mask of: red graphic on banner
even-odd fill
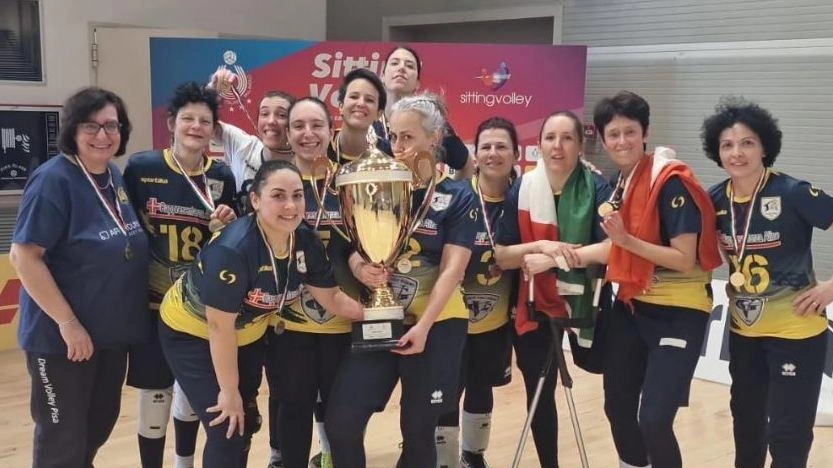
[[[19,308],[19,296],[21,284],[20,279],[9,279],[0,292],[0,325],[8,324],[12,322]]]

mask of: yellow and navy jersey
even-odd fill
[[[334,133],[327,151],[327,155],[331,162],[339,165],[354,161],[360,156],[360,154],[352,155],[340,151],[338,140],[340,129],[334,132]],[[377,133],[376,148],[388,155],[392,156],[393,154],[391,146],[387,137],[379,136]]]
[[[129,160],[124,172],[125,185],[132,205],[137,213],[150,242],[150,307],[157,310],[161,299],[177,278],[186,270],[210,235],[208,227],[211,212],[202,202],[175,163],[171,151],[167,149],[163,151],[150,151],[134,154]],[[200,190],[205,191],[204,180],[216,206],[222,204],[232,206],[235,189],[234,177],[228,165],[221,161],[206,157],[200,171],[187,175]]]
[[[361,286],[351,273],[348,263],[348,258],[352,250],[350,241],[339,234],[334,227],[344,231],[338,195],[328,190],[322,200],[327,213],[322,213],[318,222],[317,232],[325,247],[326,253],[332,265],[336,282],[345,293],[358,300],[360,296]],[[301,291],[301,300],[295,302],[283,311],[281,319],[287,330],[315,333],[349,333],[351,328],[351,322],[346,318],[335,315],[316,302],[307,289],[302,284]],[[306,206],[304,220],[310,227],[314,227],[319,214],[318,204],[315,198],[314,189],[322,193],[323,179],[314,179],[310,177],[303,177]]]
[[[493,198],[483,195],[486,216],[478,198],[475,198],[476,207],[479,211],[477,219],[477,229],[472,249],[472,255],[467,267],[463,283],[464,302],[469,312],[469,334],[485,333],[499,328],[508,321],[510,308],[514,301],[517,270],[503,271],[495,264],[494,252],[487,229],[487,222],[493,236],[497,222],[503,210],[504,197]]]
[[[322,243],[314,231],[303,223],[296,229],[291,257],[274,258],[278,281],[277,285],[269,252],[258,228],[255,216],[249,215],[235,221],[214,234],[187,271],[169,290],[165,296],[160,309],[161,318],[170,328],[205,339],[209,338],[205,312],[206,305],[236,315],[237,343],[241,346],[254,342],[264,334],[271,318],[277,311],[285,290],[286,295],[283,314],[292,315],[287,309],[301,297],[301,283],[324,288],[335,287],[336,283]]]
[[[833,222],[833,198],[809,183],[769,169],[754,205],[750,206],[751,197],[737,198],[730,204],[728,180],[710,188],[710,195],[716,210],[720,244],[729,257],[731,273],[739,271],[745,275],[746,281],[739,291],[729,284],[727,291],[731,313],[731,331],[744,336],[755,337],[766,336],[790,339],[800,339],[817,335],[827,328],[826,316],[799,317],[795,314],[792,302],[797,295],[817,284],[813,268],[811,245],[813,228],[827,229]],[[735,209],[735,231],[740,244],[748,211],[752,210],[744,256],[739,260],[732,237],[730,209]]]
[[[636,300],[654,304],[689,308],[708,313],[712,311],[713,299],[710,283],[711,279],[710,273],[703,271],[698,264],[691,273],[684,273],[655,265],[651,285],[646,292],[635,297]],[[674,176],[668,179],[660,189],[657,209],[659,213],[661,245],[670,247],[670,240],[682,234],[700,234],[702,223],[701,215],[691,195],[678,177]]]
[[[404,274],[394,270],[389,282],[395,295],[405,308],[406,313],[414,316],[417,320],[423,315],[431,291],[439,275],[439,267],[443,249],[447,243],[471,249],[474,243],[477,229],[478,209],[475,201],[476,197],[468,181],[454,181],[446,177],[436,183],[436,189],[430,201],[428,212],[418,226],[394,264],[407,260],[410,264],[412,270]],[[465,306],[460,288],[456,289],[435,321],[453,318],[469,318],[469,313]],[[414,192],[411,212],[415,213],[425,197],[425,189],[420,189]]]

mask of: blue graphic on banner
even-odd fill
[[[290,40],[259,40],[219,39],[213,38],[195,39],[150,38],[152,108],[166,106],[176,86],[185,81],[207,82],[218,66],[223,55],[227,50],[245,51],[245,62],[250,71],[271,63],[277,60],[320,43],[316,41]],[[187,61],[182,59],[188,57]]]

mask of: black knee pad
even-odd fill
[[[251,400],[246,402],[244,406],[244,436],[249,438],[260,430],[262,425],[262,418],[259,412],[256,399]]]

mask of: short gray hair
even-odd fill
[[[445,135],[446,115],[446,109],[439,96],[432,93],[423,93],[406,97],[396,102],[392,109],[392,113],[410,111],[418,113],[422,118],[422,125],[424,130],[429,133],[435,133],[439,131],[441,135]]]

